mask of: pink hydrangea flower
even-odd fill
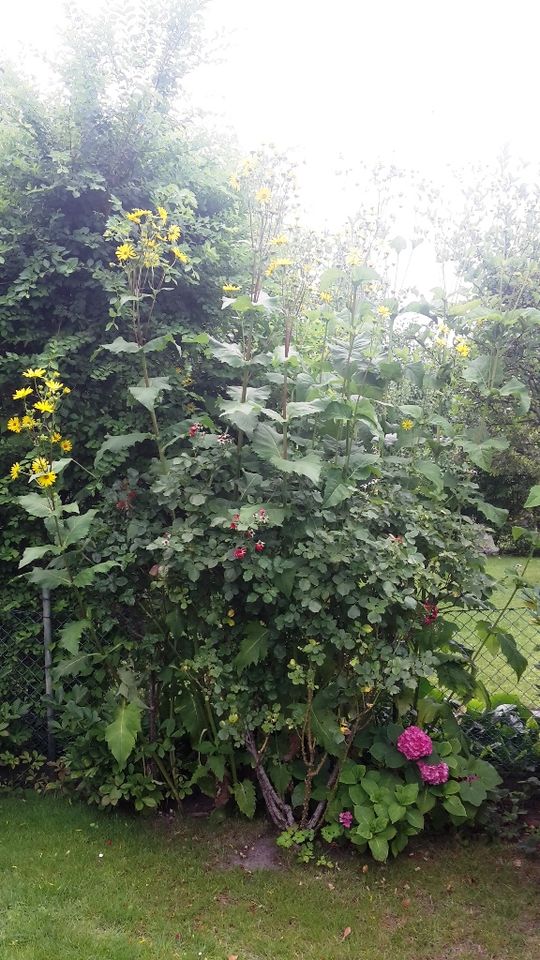
[[[346,829],[350,829],[352,825],[353,821],[353,817],[352,813],[348,811],[343,811],[339,816],[339,823]]]
[[[423,781],[428,784],[433,785],[438,785],[446,783],[449,778],[449,768],[447,764],[442,762],[438,764],[430,765],[421,761],[418,761],[417,765]]]
[[[429,756],[432,752],[433,746],[431,738],[417,726],[410,726],[397,738],[397,748],[408,760],[416,760],[425,756]]]

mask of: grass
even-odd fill
[[[242,850],[266,829],[262,824],[230,820],[216,826],[201,820],[146,820],[98,811],[62,799],[28,793],[24,798],[0,794],[0,959],[5,960],[206,960],[359,960],[535,960],[540,954],[535,880],[540,879],[538,865],[522,858],[513,847],[475,842],[466,848],[449,839],[438,844],[424,843],[388,866],[373,864],[355,855],[332,870],[302,866],[288,858],[281,869],[249,871],[227,865],[235,851]]]
[[[538,706],[539,696],[536,686],[540,683],[540,674],[535,664],[540,661],[540,654],[535,649],[540,643],[540,632],[517,593],[509,609],[500,622],[501,627],[510,631],[515,635],[519,648],[529,661],[528,667],[519,681],[502,656],[492,657],[485,648],[479,660],[480,676],[491,694],[498,694],[502,693],[516,696],[529,706]],[[507,570],[514,572],[517,564],[524,565],[525,559],[511,556],[487,558],[487,572],[493,577],[501,581],[500,588],[495,591],[493,598],[495,604],[500,610],[504,607],[511,592],[511,586],[503,581]],[[528,564],[525,577],[532,586],[540,585],[540,558],[534,558]],[[464,628],[461,632],[462,639],[469,645],[474,638],[472,630],[475,615],[467,615]],[[476,619],[482,619],[486,616],[480,613]]]

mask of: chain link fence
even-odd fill
[[[66,613],[50,614],[50,632],[48,618],[50,609],[46,596],[41,604],[37,598],[34,608],[9,610],[0,613],[0,704],[21,701],[27,708],[24,720],[32,732],[33,745],[53,758],[55,750],[51,696],[54,692],[54,662],[66,655],[61,651],[57,653],[55,643],[66,620]],[[540,706],[540,672],[538,663],[540,655],[536,650],[540,642],[539,630],[525,607],[515,607],[505,611],[498,625],[515,636],[519,648],[530,662],[519,682],[501,654],[492,655],[484,648],[479,655],[477,662],[481,679],[492,696],[506,697],[510,700],[516,697],[533,710]],[[457,638],[471,650],[480,645],[475,624],[486,616],[480,612],[460,611],[453,618],[459,627]],[[66,689],[66,679],[61,682]]]

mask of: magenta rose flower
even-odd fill
[[[433,746],[431,738],[417,726],[410,726],[397,738],[397,748],[408,760],[416,760],[425,756],[429,756],[432,752]]]
[[[339,822],[344,828],[349,829],[351,828],[353,821],[353,817],[352,813],[348,811],[343,811],[339,816]]]
[[[438,785],[446,783],[449,778],[449,768],[447,764],[442,762],[438,764],[430,765],[421,761],[418,761],[417,765],[423,781],[428,784],[433,785]]]

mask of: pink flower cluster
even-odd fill
[[[339,823],[346,829],[350,829],[352,825],[353,821],[353,816],[351,812],[347,811],[343,811],[339,816]]]
[[[431,755],[433,748],[433,744],[431,738],[422,730],[416,726],[410,726],[397,738],[397,748],[408,760],[416,760],[422,757]]]
[[[446,763],[430,764],[424,762],[419,758],[431,756],[433,749],[433,744],[431,738],[417,726],[409,726],[397,739],[397,748],[407,759],[417,761],[417,766],[423,781],[431,785],[441,785],[449,780],[449,768]]]
[[[431,765],[419,760],[417,763],[418,768],[423,781],[428,784],[433,785],[438,785],[446,783],[449,778],[449,769],[447,764],[443,762]]]

